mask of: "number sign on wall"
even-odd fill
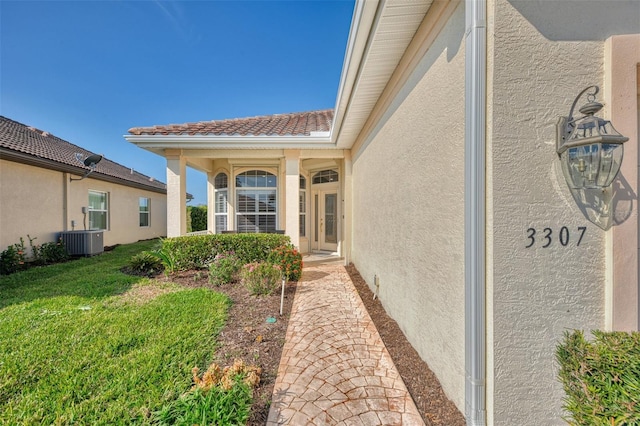
[[[573,232],[567,226],[563,226],[559,229],[555,229],[546,227],[541,230],[533,227],[527,229],[526,234],[526,239],[525,248],[531,248],[535,246],[539,246],[543,248],[549,248],[555,245],[566,247],[571,245],[580,246],[581,243],[586,231],[586,227],[584,226],[577,227],[577,231]]]

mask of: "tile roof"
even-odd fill
[[[0,115],[0,158],[11,152],[24,154],[35,159],[45,160],[54,168],[80,174],[89,170],[76,156],[76,152],[81,154],[83,159],[94,153],[72,144],[49,133],[20,123]],[[166,185],[134,170],[104,158],[97,165],[95,170],[91,176],[99,178],[98,174],[124,181],[123,185],[129,183],[147,187],[151,190],[166,190]],[[79,168],[75,172],[72,168]]]
[[[310,136],[312,132],[330,132],[334,113],[333,109],[325,110],[252,117],[198,122],[180,124],[160,125],[148,127],[136,127],[129,129],[129,133],[136,135],[204,135],[227,136]]]

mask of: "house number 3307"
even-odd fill
[[[566,247],[575,240],[575,246],[580,246],[582,240],[586,231],[586,226],[577,227],[577,232],[574,234],[571,233],[569,227],[563,226],[559,229],[545,228],[541,230],[534,228],[527,228],[527,243],[525,247],[530,248],[535,245],[539,245],[543,248],[549,248],[556,240],[561,246]]]

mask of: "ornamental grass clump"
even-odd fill
[[[236,359],[233,365],[222,369],[214,363],[200,376],[200,371],[197,367],[192,370],[194,385],[191,390],[166,406],[154,414],[154,424],[165,425],[183,424],[188,425],[196,424],[205,425],[239,425],[246,424],[250,411],[253,389],[259,384],[261,371],[259,367],[245,364],[242,360]]]
[[[278,265],[268,262],[255,262],[244,265],[241,271],[241,276],[242,282],[249,290],[254,295],[270,295],[275,291],[282,279],[282,268]]]
[[[234,252],[219,253],[215,257],[209,264],[209,282],[214,285],[222,285],[238,281],[238,275],[242,264]]]
[[[153,253],[146,250],[131,257],[125,270],[125,272],[136,275],[147,276],[153,276],[164,270],[163,262]]]
[[[269,261],[280,266],[287,280],[292,281],[298,281],[302,274],[303,261],[301,254],[293,245],[289,244],[280,246],[272,250],[269,256]]]
[[[586,341],[582,331],[566,332],[564,341],[556,347],[556,357],[560,365],[559,376],[565,391],[564,408],[571,416],[565,420],[572,425],[604,425],[613,426],[640,425],[640,332],[611,332],[593,331],[594,341]]]

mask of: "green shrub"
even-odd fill
[[[154,253],[148,251],[144,251],[131,257],[128,263],[128,268],[130,272],[139,275],[151,276],[161,272],[164,268],[161,259]]]
[[[570,425],[640,425],[640,332],[611,332],[593,331],[594,340],[590,342],[585,339],[582,331],[566,332],[564,341],[556,347],[556,357],[560,365],[559,377],[563,385],[566,395],[563,406],[570,414],[570,418],[566,419]]]
[[[173,274],[176,270],[176,263],[174,258],[172,254],[167,250],[162,248],[152,252],[154,256],[156,256],[161,262],[165,272],[165,274]]]
[[[202,231],[207,230],[207,205],[201,205],[197,206],[188,206],[188,215],[191,220],[191,232]]]
[[[254,295],[269,295],[273,293],[281,282],[282,278],[282,270],[280,266],[269,262],[252,262],[244,266],[241,271],[242,282],[250,291]]]
[[[8,247],[0,255],[0,275],[6,275],[25,269],[26,265],[26,260],[25,247],[23,238],[20,238],[20,242]]]
[[[280,266],[285,275],[286,279],[292,281],[298,281],[302,274],[303,261],[301,253],[292,245],[288,244],[276,248],[270,253],[268,261]]]
[[[153,423],[161,425],[243,425],[247,423],[252,402],[252,395],[253,389],[259,382],[260,368],[246,365],[240,360],[236,360],[232,366],[221,369],[217,364],[212,364],[200,379],[198,375],[199,369],[193,368],[194,387],[178,399],[164,406],[154,414]]]
[[[203,268],[207,268],[218,253],[234,252],[238,259],[244,264],[257,261],[266,261],[274,248],[291,243],[288,236],[277,234],[248,234],[221,234],[186,236],[163,239],[162,244],[162,251],[173,260],[175,271],[180,271]]]
[[[32,253],[32,257],[31,262],[36,265],[45,265],[63,262],[69,259],[69,255],[68,254],[62,238],[59,238],[57,242],[49,242],[39,245],[33,243],[38,237],[31,238],[30,235],[27,235]]]
[[[242,264],[237,257],[234,252],[229,252],[227,253],[221,253],[215,256],[214,260],[209,265],[209,282],[214,285],[223,285],[237,280],[237,276]]]
[[[63,242],[60,238],[57,242],[51,242],[45,243],[40,246],[40,254],[45,264],[50,264],[63,262],[69,260],[69,255]]]
[[[6,248],[7,249],[0,253],[0,275],[6,275],[26,269],[30,266],[38,265],[38,266],[63,262],[70,259],[61,237],[57,242],[48,242],[41,245],[33,244],[37,237],[31,238],[28,234],[27,236],[31,250],[31,255],[28,259],[26,252],[26,248],[22,236],[19,240],[20,242]]]

